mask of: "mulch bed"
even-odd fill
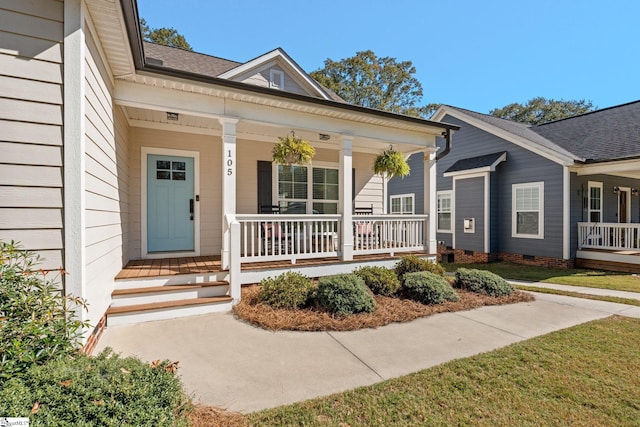
[[[228,411],[224,409],[210,406],[200,405],[195,405],[190,417],[190,423],[191,427],[249,427],[249,423],[242,414]]]
[[[374,328],[397,322],[408,322],[418,318],[438,313],[470,310],[484,306],[499,305],[533,301],[535,298],[529,293],[518,291],[509,296],[503,297],[493,297],[456,289],[459,298],[458,302],[447,302],[436,305],[426,305],[407,299],[375,296],[377,306],[374,312],[345,316],[338,316],[315,309],[292,310],[280,309],[274,309],[259,300],[260,285],[254,285],[243,288],[241,302],[234,306],[233,311],[238,318],[266,329],[273,330],[318,331],[348,331],[366,328]]]

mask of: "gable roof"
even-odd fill
[[[506,159],[506,150],[501,152],[493,153],[470,158],[462,159],[457,161],[444,172],[445,175],[454,172],[469,171],[481,169],[489,169],[494,170],[497,165],[498,164]]]
[[[522,147],[542,156],[561,164],[572,164],[576,161],[584,160],[574,154],[544,137],[534,132],[529,125],[524,124],[461,108],[447,105],[442,105],[436,112],[431,120],[441,121],[447,114],[451,116],[468,123],[476,127]]]
[[[533,127],[533,131],[569,151],[584,159],[589,163],[632,158],[640,156],[640,101],[632,102],[599,110]]]

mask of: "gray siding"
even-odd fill
[[[608,175],[595,175],[579,176],[572,172],[570,183],[571,196],[570,207],[570,253],[571,257],[575,257],[578,244],[577,237],[577,222],[588,222],[588,181],[602,182],[603,186],[602,215],[603,222],[618,223],[618,196],[614,193],[613,188],[617,186],[619,187],[640,188],[640,181],[638,180]],[[630,221],[636,223],[640,222],[640,198],[637,196],[630,196],[631,207],[630,208],[631,214]]]
[[[492,199],[491,236],[495,236],[491,244],[492,251],[551,257],[562,258],[562,183],[563,175],[562,166],[494,135],[476,128],[450,116],[445,116],[441,121],[462,126],[460,131],[454,134],[451,152],[439,161],[437,167],[437,191],[452,190],[452,178],[443,177],[443,173],[458,160],[501,151],[507,151],[507,160],[499,165],[495,172],[491,174],[491,186],[494,193]],[[545,227],[544,232],[544,239],[512,238],[512,185],[517,183],[540,182],[544,182]],[[437,240],[446,240],[446,234],[440,233]],[[456,238],[457,249],[470,249],[461,246]],[[438,146],[444,148],[444,141],[439,139]]]
[[[410,175],[404,178],[395,177],[389,180],[387,189],[388,195],[387,204],[389,212],[390,210],[390,196],[401,194],[414,194],[415,214],[424,214],[424,208],[424,153],[416,153],[409,157],[408,162],[410,169]]]
[[[485,218],[484,211],[485,207],[484,198],[485,193],[484,188],[484,178],[478,176],[477,178],[457,179],[455,185],[454,199],[455,219],[455,248],[484,252],[484,242]],[[473,218],[475,223],[475,231],[472,233],[464,233],[464,218]]]
[[[499,217],[500,207],[500,200],[497,174],[495,172],[490,174],[490,213],[489,211],[490,218],[489,227],[490,253],[495,253],[499,252],[500,245],[499,244],[499,228],[497,222]]]
[[[51,0],[32,1],[4,0],[0,10],[0,143],[0,240],[7,241],[13,240],[21,242],[24,248],[35,251],[43,257],[41,268],[49,269],[63,266],[63,200],[62,153],[63,137],[62,130],[63,98],[62,81],[63,2]]]

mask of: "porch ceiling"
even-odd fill
[[[626,160],[622,160],[609,162],[595,163],[582,165],[572,168],[579,176],[602,174],[629,178],[636,179],[640,179],[640,159],[630,159]]]
[[[180,113],[177,120],[170,120],[166,111],[128,106],[122,106],[130,126],[180,132],[219,136],[221,136],[222,128],[217,118]],[[334,149],[339,149],[341,135],[317,129],[293,128],[241,120],[237,124],[237,138],[242,139],[272,143],[276,141],[279,136],[283,136],[293,130],[297,136],[309,141],[315,148]],[[352,139],[354,152],[378,153],[387,148],[391,143],[398,151],[413,152],[421,148],[412,144],[404,144],[391,140],[357,136]],[[320,140],[320,134],[329,135],[329,140]]]

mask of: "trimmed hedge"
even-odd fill
[[[260,296],[261,301],[276,309],[296,309],[306,305],[313,290],[313,281],[309,278],[299,273],[291,272],[286,272],[276,277],[263,279],[260,283],[261,287]]]
[[[56,425],[93,426],[113,425],[122,426],[187,426],[191,405],[175,372],[177,366],[168,361],[154,362],[151,366],[135,358],[121,358],[106,349],[96,357],[81,355],[61,358],[40,366],[34,366],[21,378],[12,378],[4,383],[0,395],[0,414],[15,417],[29,417],[31,427]]]
[[[354,274],[338,274],[340,275],[326,276],[321,278],[318,283],[317,294],[317,300],[319,305],[332,313],[340,315],[349,315],[357,313],[374,311],[376,307],[376,303],[371,292],[362,279]]]
[[[394,295],[400,288],[400,282],[394,271],[383,267],[372,266],[358,268],[354,272],[354,274],[363,279],[365,283],[373,293],[377,295],[390,296]]]
[[[395,269],[396,274],[402,283],[405,274],[408,273],[427,271],[438,275],[444,277],[445,273],[445,269],[441,265],[436,262],[429,261],[419,257],[413,255],[402,257],[400,261],[396,264]]]
[[[433,273],[424,271],[424,272],[407,273],[404,277],[403,291],[406,296],[411,299],[422,303],[431,305],[438,304],[448,301],[457,301],[458,297],[454,290],[446,279]]]
[[[492,296],[507,296],[514,292],[514,287],[499,276],[491,272],[483,270],[461,268],[456,271],[456,279],[454,285],[458,288]]]

